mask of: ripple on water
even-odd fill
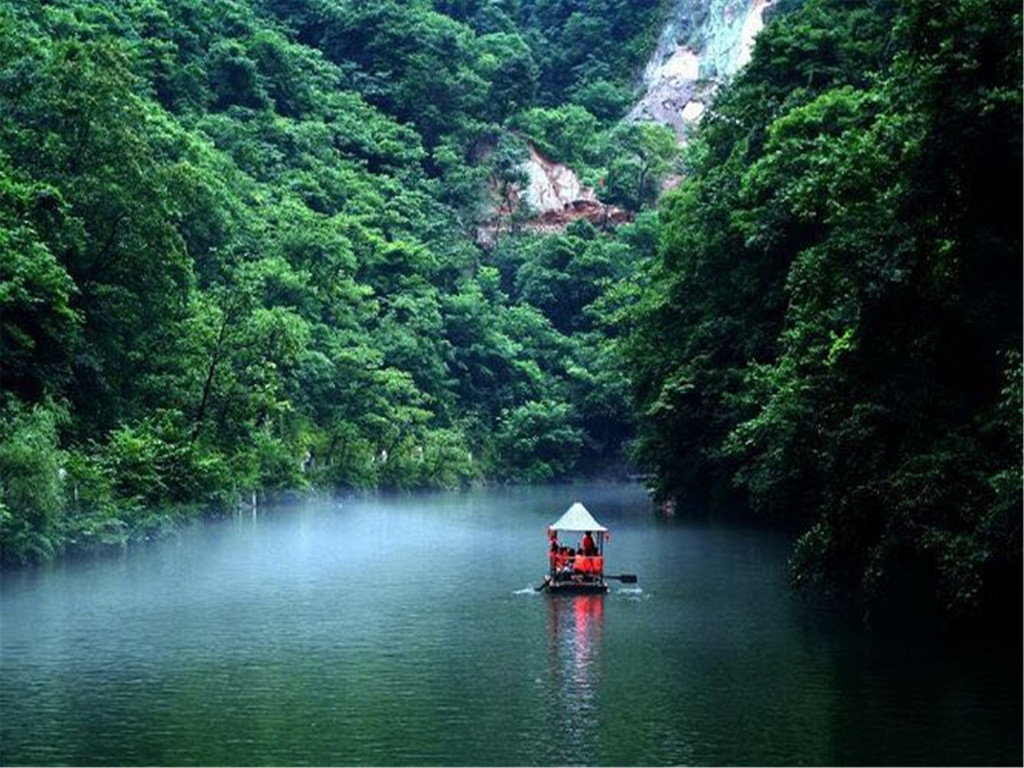
[[[856,627],[832,626],[784,587],[789,543],[741,526],[705,526],[656,520],[642,487],[577,486],[412,496],[293,507],[274,513],[197,527],[176,541],[84,567],[5,578],[0,591],[0,764],[316,764],[423,765],[855,763],[1021,763],[1021,668],[983,657],[973,663],[921,651],[925,644],[904,639],[893,648],[866,643]],[[573,597],[535,591],[545,566],[545,526],[577,497],[614,530],[613,567],[643,567],[645,585],[614,585],[608,595]]]

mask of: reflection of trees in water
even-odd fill
[[[597,733],[597,705],[602,673],[600,662],[603,638],[604,595],[578,595],[574,596],[553,596],[548,600],[549,608],[548,643],[550,700],[552,717],[561,724],[561,733],[565,741],[559,746],[566,751],[553,762],[586,760],[588,755],[593,755]]]

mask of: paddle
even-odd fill
[[[551,581],[551,576],[546,576],[542,584],[535,588],[535,591],[541,591],[550,585]]]
[[[604,575],[604,579],[612,579],[621,581],[623,583],[637,583],[638,579],[637,575],[633,574],[621,574],[617,575]]]

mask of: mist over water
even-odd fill
[[[787,538],[736,524],[697,523],[657,516],[639,485],[578,485],[309,501],[195,526],[176,538],[110,557],[3,575],[0,585],[0,763],[12,764],[338,765],[849,763],[1019,763],[1021,759],[1021,680],[1000,655],[960,657],[922,638],[879,638],[786,587]],[[578,499],[613,532],[606,553],[609,573],[637,572],[639,585],[614,586],[607,596],[555,597],[533,591],[546,570],[546,526]]]

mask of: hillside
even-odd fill
[[[794,581],[862,598],[866,613],[905,613],[909,604],[961,619],[986,614],[1020,628],[1022,363],[1021,124],[1021,8],[1010,2],[842,2],[808,0],[765,27],[747,67],[713,101],[687,153],[687,182],[661,204],[662,245],[650,271],[650,287],[636,305],[627,347],[641,428],[637,447],[642,462],[655,471],[659,495],[683,504],[693,493],[738,499],[758,517],[784,523],[800,535],[792,557]]]
[[[0,443],[0,556],[5,561],[45,559],[65,548],[119,544],[210,506],[227,508],[256,494],[301,488],[452,487],[482,479],[544,480],[619,464],[630,420],[624,386],[612,363],[604,293],[630,277],[637,253],[653,249],[650,217],[605,237],[584,221],[554,238],[517,237],[489,255],[472,238],[486,211],[489,178],[518,178],[521,148],[505,148],[511,126],[553,127],[566,112],[581,117],[586,136],[552,131],[537,138],[574,151],[592,135],[611,136],[661,21],[657,4],[524,7],[510,12],[498,3],[390,3],[143,0],[128,2],[69,0],[59,3],[0,3],[0,220],[3,234]],[[487,143],[498,148],[485,160],[478,150]]]

